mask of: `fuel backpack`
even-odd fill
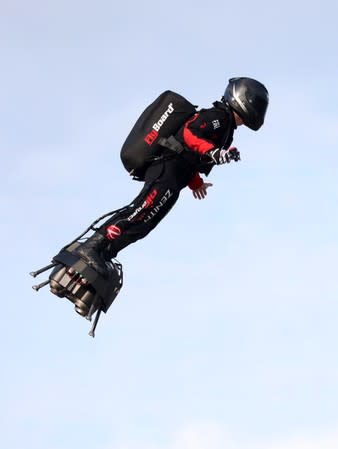
[[[146,169],[152,161],[161,155],[163,151],[163,145],[164,139],[169,137],[176,133],[185,122],[189,118],[196,113],[196,107],[182,96],[174,92],[167,90],[160,95],[157,99],[146,108],[136,122],[124,143],[121,150],[121,160],[128,173],[138,180],[144,180],[144,176]]]

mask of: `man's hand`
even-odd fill
[[[192,192],[195,199],[199,199],[200,200],[205,198],[207,194],[207,189],[213,185],[210,183],[203,183],[202,186],[197,189],[193,190]]]
[[[214,163],[218,165],[226,163],[230,163],[231,160],[238,161],[240,160],[240,153],[236,147],[231,147],[227,150],[218,148],[213,150],[208,151],[207,153],[211,158],[214,162]]]

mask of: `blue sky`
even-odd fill
[[[1,402],[0,423],[1,446],[7,449],[66,449],[76,447],[102,449],[334,449],[338,448],[337,273],[337,150],[338,130],[337,7],[332,1],[237,2],[154,2],[62,1],[54,2],[3,0],[0,6],[0,47],[2,66],[0,77],[1,218],[2,276]],[[99,215],[130,202],[142,186],[130,180],[119,160],[119,149],[139,113],[164,89],[176,90],[203,108],[222,96],[229,77],[250,75],[264,82],[270,91],[270,105],[265,126],[258,133],[239,128],[233,140],[241,152],[241,163],[215,168],[209,178],[213,185],[205,201],[196,201],[186,189],[174,209],[150,236],[120,252],[119,259],[124,266],[125,286],[107,314],[102,317],[95,340],[88,338],[88,323],[74,312],[71,304],[50,294],[47,288],[35,294],[28,272],[43,265]]]

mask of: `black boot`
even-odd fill
[[[90,237],[75,250],[74,253],[79,256],[90,266],[98,273],[105,278],[109,277],[108,276],[108,270],[106,262],[110,261],[116,254],[113,249],[111,242],[107,239],[99,232],[96,232]]]

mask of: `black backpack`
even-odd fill
[[[185,121],[196,113],[196,107],[182,96],[174,92],[167,90],[161,94],[158,98],[145,109],[135,124],[124,143],[121,150],[121,159],[124,166],[131,176],[139,180],[144,180],[144,175],[147,168],[151,162],[162,154],[164,148],[159,142],[165,138],[167,138],[176,133],[185,122]]]

